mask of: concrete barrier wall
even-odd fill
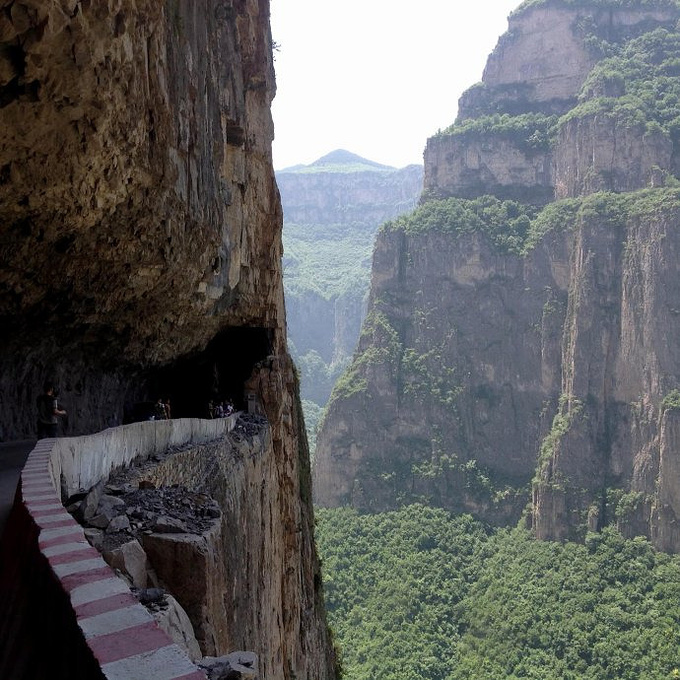
[[[140,457],[145,458],[174,446],[205,442],[219,438],[235,427],[236,413],[228,418],[210,420],[188,419],[134,423],[83,437],[41,440],[29,455],[0,547],[0,677],[4,680],[34,680],[42,677],[61,680],[205,680],[206,675],[193,664],[183,650],[176,646],[132,595],[125,581],[119,578],[88,543],[81,528],[62,506],[61,498],[90,487],[109,476],[111,471]]]

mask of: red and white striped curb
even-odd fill
[[[50,470],[51,457],[54,440],[41,440],[30,454],[21,476],[21,490],[23,502],[39,530],[39,549],[70,599],[80,628],[88,645],[108,680],[206,680],[206,675],[193,664],[184,650],[174,644],[168,635],[159,628],[151,615],[132,595],[127,584],[105,563],[98,551],[90,546],[82,529],[63,507]]]

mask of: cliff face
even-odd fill
[[[4,3],[0,31],[3,40],[0,163],[0,218],[3,224],[1,295],[3,379],[0,395],[4,437],[15,437],[33,431],[33,404],[45,377],[56,378],[70,413],[71,432],[91,430],[121,419],[123,396],[142,398],[148,370],[201,348],[223,328],[245,325],[279,329],[284,325],[279,277],[279,208],[268,149],[273,134],[269,106],[274,89],[266,2],[215,2],[201,8],[185,2],[100,3],[67,2],[47,4],[38,2]],[[283,343],[278,329],[274,342],[282,352]]]
[[[224,650],[250,650],[258,654],[260,675],[265,678],[276,677],[328,677],[319,648],[316,629],[310,625],[305,613],[321,605],[322,594],[318,561],[308,536],[289,525],[293,518],[281,514],[278,453],[269,428],[250,422],[218,441],[169,455],[153,468],[148,466],[130,475],[135,486],[141,478],[159,487],[185,486],[218,499],[222,512],[220,522],[199,537],[189,534],[150,534],[141,539],[154,570],[188,613],[203,654],[213,656]],[[312,589],[300,589],[297,570],[272,569],[272,564],[295,565],[301,559],[304,580],[316,584]],[[305,492],[294,480],[287,480],[286,496],[294,498]],[[300,601],[299,608],[290,608],[291,600]],[[262,578],[262,565],[269,565],[266,576]],[[305,520],[298,515],[297,522]]]
[[[369,318],[365,324],[353,368],[336,387],[317,446],[314,475],[314,492],[319,503],[331,506],[350,504],[365,510],[382,511],[394,506],[396,500],[406,502],[424,499],[456,511],[471,511],[498,522],[516,520],[527,501],[519,490],[533,477],[536,446],[545,430],[545,405],[555,403],[559,394],[559,324],[554,323],[566,301],[568,255],[563,238],[550,239],[527,258],[501,255],[482,234],[471,234],[455,240],[444,234],[406,235],[398,231],[382,235],[375,248]],[[527,417],[525,422],[518,421],[517,413]]]
[[[512,139],[493,138],[489,135],[472,133],[468,135],[448,136],[428,141],[425,181],[426,189],[438,197],[455,196],[463,198],[473,198],[490,193],[508,199],[544,204],[553,199],[554,191],[552,179],[552,157],[548,150],[523,148]]]
[[[206,415],[207,400],[230,396],[243,407],[245,390],[253,394],[270,422],[271,438],[266,479],[253,472],[271,500],[270,514],[281,530],[268,545],[273,563],[260,562],[251,576],[279,583],[280,604],[264,607],[256,588],[223,594],[262,626],[253,627],[239,644],[256,649],[259,634],[278,638],[265,641],[267,678],[330,678],[335,672],[318,589],[318,566],[313,545],[307,453],[293,367],[286,348],[281,259],[281,210],[271,161],[273,73],[267,0],[145,2],[72,0],[49,3],[29,0],[0,3],[0,220],[2,227],[0,286],[0,437],[10,439],[34,435],[35,401],[45,379],[54,380],[69,414],[69,433],[78,434],[121,422],[133,404],[163,395],[171,397],[174,415]]]
[[[590,71],[601,57],[601,41],[614,42],[624,41],[661,25],[671,25],[676,14],[671,2],[653,2],[644,7],[636,7],[634,2],[627,7],[608,2],[566,3],[557,0],[530,4],[524,3],[508,18],[508,30],[500,39],[495,49],[488,59],[481,82],[464,93],[459,101],[458,122],[492,113],[522,114],[527,112],[564,113],[576,104],[579,91]]]
[[[422,187],[422,167],[414,165],[399,169],[379,164],[342,150],[337,150],[308,165],[295,166],[277,171],[276,178],[281,194],[285,223],[320,227],[359,224],[374,228],[382,222],[412,208]]]
[[[494,522],[514,521],[529,501],[528,518],[540,538],[576,538],[613,521],[628,535],[646,534],[663,550],[680,551],[676,447],[680,358],[675,347],[678,281],[675,253],[680,243],[670,227],[678,218],[676,110],[663,103],[674,93],[673,63],[680,53],[675,24],[679,11],[665,2],[650,8],[603,8],[602,3],[572,5],[556,2],[526,4],[510,18],[510,30],[489,60],[482,84],[463,95],[458,122],[427,142],[424,201],[413,214],[385,226],[377,240],[368,317],[352,366],[336,388],[318,440],[314,475],[316,499],[322,504],[382,509],[420,498],[456,509],[466,509]]]
[[[673,471],[679,455],[673,444],[677,418],[675,401],[667,396],[678,388],[680,357],[674,338],[679,324],[674,298],[680,285],[675,258],[680,242],[671,229],[678,217],[677,193],[667,196],[663,210],[650,211],[648,206],[638,205],[622,214],[612,203],[581,221],[573,244],[568,315],[564,333],[563,360],[563,401],[541,456],[533,494],[536,530],[538,537],[561,538],[575,535],[580,527],[597,528],[614,519],[627,534],[648,533],[662,549],[678,551],[680,545],[674,528],[678,514],[677,480]]]
[[[554,180],[556,198],[574,197],[600,191],[623,192],[649,186],[663,186],[664,176],[672,170],[672,160],[673,144],[668,135],[659,130],[648,131],[643,122],[627,126],[607,116],[594,114],[570,120],[562,126],[556,144],[554,158]]]
[[[559,1],[516,11],[509,19],[509,29],[490,56],[481,83],[469,89],[460,99],[457,124],[428,140],[425,156],[425,190],[434,196],[471,198],[486,194],[541,205],[555,198],[603,190],[622,191],[647,186],[654,166],[664,170],[670,167],[670,147],[663,135],[647,130],[644,124],[619,126],[608,116],[578,116],[560,126],[558,143],[548,144],[549,128],[580,102],[599,97],[616,97],[625,93],[625,84],[603,80],[586,83],[596,64],[611,53],[610,46],[624,43],[658,27],[673,28],[676,12],[672,7],[617,8],[582,5],[565,7]]]

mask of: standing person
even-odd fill
[[[38,419],[37,423],[38,439],[47,438],[53,438],[57,436],[58,420],[59,416],[66,416],[67,412],[59,407],[53,384],[49,382],[45,382],[43,393],[37,399]]]
[[[167,419],[167,415],[165,403],[161,397],[159,397],[154,407],[154,420],[163,420]]]

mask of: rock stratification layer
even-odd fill
[[[574,538],[614,521],[627,535],[646,534],[662,549],[680,551],[676,468],[680,453],[674,445],[680,382],[675,295],[679,283],[674,253],[680,243],[670,227],[679,219],[677,110],[670,100],[677,95],[678,7],[673,3],[571,3],[554,0],[524,3],[510,18],[510,29],[489,59],[483,81],[462,96],[458,122],[427,142],[424,199],[412,215],[385,225],[375,250],[369,311],[352,367],[337,385],[318,439],[314,478],[319,503],[384,509],[412,500],[427,500],[497,522],[515,521],[530,502],[526,516],[540,538]]]
[[[225,606],[236,596],[249,619],[263,622],[233,644],[264,652],[267,679],[330,678],[335,674],[319,589],[319,568],[313,544],[307,452],[294,372],[286,347],[281,260],[281,212],[271,159],[272,122],[269,108],[275,90],[268,0],[153,1],[26,0],[0,3],[0,224],[0,439],[32,437],[36,418],[35,401],[45,379],[55,381],[69,414],[68,433],[91,432],[140,414],[135,405],[160,396],[171,397],[174,415],[207,416],[206,403],[213,397],[231,397],[245,407],[245,395],[270,421],[271,466],[265,480],[271,522],[278,527],[277,544],[268,546],[273,563],[260,563],[246,589],[224,592]],[[263,607],[259,582],[271,579],[281,600]],[[278,638],[257,643],[264,630]]]

